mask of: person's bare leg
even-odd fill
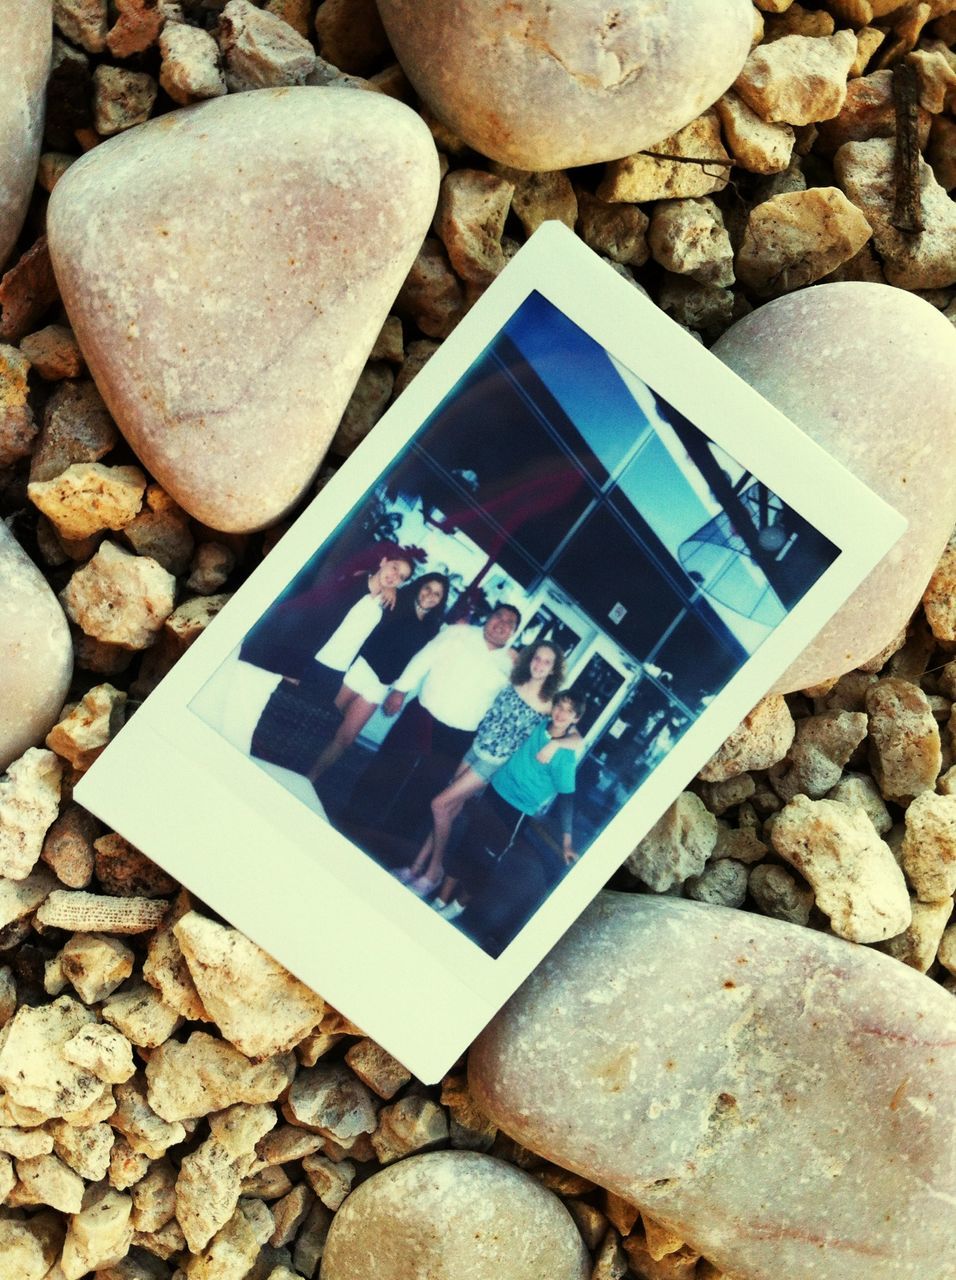
[[[454,822],[469,798],[485,788],[486,780],[468,766],[458,773],[452,783],[431,801],[433,819],[432,848],[429,863],[425,874],[430,881],[437,881],[442,869],[444,855]]]
[[[337,761],[348,747],[352,745],[378,706],[350,690],[351,697],[347,701],[342,723],[333,739],[320,755],[307,776],[314,784],[330,766]]]
[[[359,695],[349,687],[343,683],[335,697],[334,702],[334,706],[344,715],[348,707]]]
[[[426,866],[430,863],[434,844],[434,829],[426,838],[422,845],[413,862],[410,866],[404,869],[408,879],[412,879],[421,876]],[[466,772],[470,772],[470,768],[462,761],[458,766],[453,777],[453,783],[444,790],[449,790],[451,785]],[[429,878],[437,879],[437,872]]]

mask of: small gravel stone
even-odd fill
[[[577,200],[571,181],[563,170],[548,172],[529,172],[493,162],[492,170],[496,175],[511,183],[514,189],[510,207],[521,223],[527,236],[531,236],[543,222],[550,220],[560,221],[570,228],[574,228],[578,213]]]
[[[56,151],[49,151],[41,154],[38,164],[37,183],[46,192],[51,193],[57,182],[76,159],[76,156]]]
[[[80,45],[90,53],[100,53],[104,51],[108,26],[108,11],[107,0],[53,0],[53,22],[68,40]]]
[[[387,1100],[392,1098],[398,1090],[411,1079],[411,1073],[399,1062],[371,1039],[364,1038],[351,1046],[345,1055],[345,1061],[358,1078],[380,1097]]]
[[[514,185],[505,179],[480,170],[458,169],[449,173],[442,182],[434,223],[437,234],[444,244],[453,268],[462,280],[481,285],[489,284],[505,266],[505,259],[501,244],[502,234],[514,191]]]
[[[852,32],[842,30],[829,37],[786,36],[752,50],[733,88],[764,121],[801,125],[829,119],[838,114],[845,98],[848,73],[857,55],[857,42]]]
[[[884,678],[869,688],[866,697],[866,705],[869,716],[869,748],[874,777],[885,799],[905,803],[925,791],[933,790],[942,765],[940,733],[927,697],[919,687],[899,678]]]
[[[795,731],[794,721],[783,695],[773,694],[761,700],[729,736],[721,747],[698,774],[704,782],[720,782],[734,777],[749,770],[766,769],[783,759],[793,742]]]
[[[362,372],[329,447],[331,453],[343,458],[348,457],[368,434],[384,412],[390,401],[394,387],[395,375],[389,364],[383,361],[368,361]]]
[[[47,1205],[65,1214],[77,1214],[81,1208],[84,1189],[83,1180],[56,1156],[51,1154],[15,1160],[16,1173],[19,1180],[18,1199],[21,1205]]]
[[[110,684],[103,684],[90,689],[79,702],[70,709],[67,715],[52,728],[46,737],[46,745],[69,762],[77,771],[85,771],[102,752],[124,723],[127,695]]]
[[[707,809],[699,797],[690,792],[683,792],[639,843],[626,862],[626,867],[656,893],[662,893],[682,883],[690,876],[700,874],[712,852],[717,838],[717,820]]]
[[[86,368],[72,329],[64,325],[52,324],[21,339],[20,348],[34,370],[47,381],[57,381],[67,378],[78,378]]]
[[[702,284],[671,273],[666,273],[658,295],[658,304],[665,313],[692,331],[702,331],[713,337],[724,331],[732,323],[735,300],[734,295],[730,290],[711,285]]]
[[[0,344],[0,467],[10,467],[31,453],[38,431],[28,401],[28,376],[31,365],[25,353],[16,347]]]
[[[919,900],[931,903],[952,897],[956,890],[956,795],[938,795],[928,790],[916,796],[906,810],[904,835],[901,850],[902,867]]]
[[[440,1106],[430,1099],[411,1095],[381,1110],[377,1130],[372,1134],[371,1142],[380,1163],[386,1165],[416,1152],[420,1152],[447,1143],[449,1135],[447,1116]]]
[[[282,1103],[282,1111],[288,1121],[346,1145],[361,1135],[372,1133],[377,1126],[377,1103],[370,1091],[344,1065],[320,1063],[315,1067],[298,1071],[286,1098]]]
[[[90,1005],[102,1001],[115,990],[133,971],[134,953],[118,939],[95,933],[75,934],[64,946],[59,955],[59,961],[64,977],[71,983],[85,1005]],[[109,1032],[117,1034],[114,1028],[106,1028]],[[66,1055],[71,1062],[76,1060]]]
[[[828,916],[834,933],[853,942],[871,943],[895,936],[909,925],[912,912],[903,876],[888,846],[879,837],[864,811],[829,800],[813,800],[799,794],[776,816],[770,836],[775,850],[801,873],[814,889],[817,906]]]
[[[170,905],[165,901],[134,897],[122,899],[80,891],[56,890],[43,903],[37,914],[37,923],[50,928],[60,928],[78,932],[103,932],[123,935],[148,932],[156,928]]]
[[[21,1107],[30,1108],[44,1117],[68,1117],[84,1110],[103,1097],[104,1084],[87,1071],[69,1062],[63,1054],[64,1046],[85,1026],[95,1021],[95,1014],[70,997],[62,996],[49,1004],[35,1007],[22,1005],[4,1030],[4,1041],[0,1051],[0,1082],[10,1101]]]
[[[686,894],[690,899],[723,907],[740,907],[746,898],[748,882],[748,869],[743,863],[732,858],[721,858],[710,861],[700,875],[689,877],[685,884]]]
[[[216,33],[216,37],[224,59],[226,85],[232,92],[303,84],[314,67],[315,52],[311,44],[280,18],[269,12],[258,8],[247,0],[229,0],[222,11]]]
[[[91,1186],[85,1191],[80,1212],[72,1218],[67,1231],[60,1263],[64,1280],[80,1280],[89,1273],[117,1264],[126,1256],[132,1240],[133,1232],[129,1222],[132,1205],[130,1197],[112,1188],[101,1186]]]
[[[728,147],[736,164],[747,171],[759,174],[775,174],[787,170],[793,153],[795,134],[791,126],[784,123],[771,123],[764,120],[736,93],[730,91],[721,97],[715,105]]]
[[[576,193],[578,205],[578,229],[583,240],[590,248],[617,263],[639,267],[647,261],[649,253],[646,237],[649,220],[648,216],[634,204],[621,202],[611,203],[602,200],[579,188]]]
[[[876,785],[868,774],[848,773],[826,794],[826,798],[838,801],[844,804],[860,808],[867,814],[878,834],[885,835],[893,825],[891,816]]]
[[[175,579],[152,558],[132,555],[111,541],[105,541],[87,565],[75,572],[61,597],[67,615],[88,634],[100,640],[133,649],[147,648],[174,607]]]
[[[871,236],[871,228],[860,210],[836,187],[815,187],[808,190],[777,195],[757,205],[751,210],[736,260],[737,275],[743,285],[758,296],[774,296],[804,287],[823,277],[854,257]]]
[[[176,1206],[175,1188],[177,1173],[168,1159],[164,1157],[152,1163],[147,1173],[133,1188],[131,1194],[132,1204],[131,1223],[135,1230],[148,1233],[160,1230],[174,1217]]]
[[[114,1086],[113,1093],[117,1106],[109,1121],[112,1127],[124,1137],[132,1152],[146,1156],[150,1160],[160,1158],[171,1147],[177,1145],[185,1139],[186,1130],[178,1120],[168,1120],[153,1109],[144,1081],[137,1075],[127,1082]],[[147,1066],[147,1075],[154,1059],[154,1054]]]
[[[64,1047],[64,1056],[71,1062],[89,1070],[98,1078],[108,1084],[123,1083],[133,1075],[136,1069],[130,1042],[112,1026],[99,1023],[82,1028]]]
[[[373,0],[324,0],[315,13],[315,28],[322,56],[346,72],[363,75],[379,66],[389,54],[389,43]]]
[[[695,199],[663,201],[656,205],[650,221],[647,239],[653,258],[668,270],[680,274],[685,274],[702,283],[723,286],[734,283],[733,251],[721,212],[715,203],[706,196]]]
[[[165,22],[165,12],[158,0],[114,0],[117,17],[116,22],[107,34],[106,45],[112,55],[120,60],[145,51],[155,43]]]
[[[230,1152],[211,1137],[199,1146],[195,1151],[183,1157],[175,1186],[176,1204],[176,1217],[183,1230],[190,1253],[199,1253],[231,1218],[239,1202],[241,1180]]]
[[[170,1038],[182,1023],[182,1017],[176,1010],[164,1003],[159,993],[147,983],[135,981],[106,998],[100,1013],[104,1020],[117,1028],[134,1045],[148,1049],[156,1047]]]
[[[333,1211],[337,1210],[351,1190],[356,1171],[355,1165],[346,1160],[334,1162],[319,1153],[307,1155],[302,1162],[302,1168],[315,1194],[325,1207]]]
[[[396,309],[431,338],[446,338],[464,314],[465,308],[464,290],[451,268],[444,246],[436,237],[426,237],[396,300]],[[404,372],[413,360],[412,348],[419,344],[411,343],[403,367],[396,381],[396,395],[403,389],[412,378]],[[414,373],[424,362],[414,361]],[[432,354],[435,348],[432,344],[426,355]]]
[[[46,515],[62,538],[69,540],[79,540],[106,529],[119,530],[128,525],[140,509],[147,478],[137,466],[108,467],[98,463],[74,463],[53,480],[31,482],[28,487],[29,499]]]
[[[197,1030],[183,1045],[171,1040],[159,1046],[151,1055],[146,1067],[150,1103],[161,1116],[171,1121],[203,1116],[240,1102],[258,1103],[274,1101],[292,1081],[296,1064],[292,1054],[279,1054],[256,1064],[224,1041]]]
[[[826,711],[797,722],[795,737],[784,762],[772,768],[769,776],[775,790],[786,802],[799,793],[819,800],[839,781],[844,767],[856,748],[867,736],[868,720],[864,712]]]
[[[36,748],[31,748],[9,766],[6,775],[0,776],[0,874],[20,881],[30,874],[40,856],[45,835],[58,813],[62,765],[53,752]]]
[[[185,24],[174,23],[166,25],[159,40],[159,48],[162,60],[159,76],[160,85],[177,104],[185,105],[198,100],[219,96],[227,92],[225,78],[220,67],[220,50],[213,36],[203,29]]]
[[[54,1151],[60,1159],[87,1182],[99,1182],[106,1177],[109,1168],[110,1156],[115,1137],[114,1132],[107,1123],[101,1122],[79,1128],[60,1119],[48,1122],[54,1145]]]
[[[101,64],[93,71],[93,108],[95,129],[104,137],[112,136],[143,123],[150,117],[159,90],[155,79],[147,73]]]
[[[100,886],[108,894],[118,897],[141,897],[152,898],[174,893],[178,887],[176,881],[122,837],[115,833],[108,833],[94,840],[95,860],[95,873]]]
[[[879,70],[848,83],[845,102],[837,116],[821,124],[816,148],[821,154],[832,155],[847,142],[863,141],[875,138],[894,138],[896,133],[896,115],[892,88],[893,74],[891,70]],[[917,120],[918,135],[921,148],[925,146],[930,123],[928,113],[919,110]]]
[[[729,177],[730,156],[723,146],[717,114],[712,110],[706,112],[676,133],[644,151],[609,163],[596,194],[600,199],[609,202],[623,201],[640,202],[663,199],[705,196],[726,188]]]
[[[956,640],[956,533],[943,552],[923,595],[923,609],[933,637],[947,645]]]
[[[60,475],[73,463],[96,462],[112,449],[118,438],[118,433],[93,382],[84,380],[77,382],[66,382],[55,389],[44,410],[43,425],[31,462],[30,482],[51,480]]]
[[[945,928],[953,912],[953,899],[949,897],[941,901],[929,902],[912,900],[912,919],[909,926],[903,933],[880,944],[880,949],[898,960],[923,973],[928,971],[936,958]]]

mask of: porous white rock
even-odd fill
[[[326,1003],[243,934],[192,911],[172,926],[207,1014],[218,1024],[223,1036],[248,1057],[263,1058],[289,1049],[320,1023]]]
[[[684,882],[688,876],[700,874],[716,843],[718,831],[717,820],[707,809],[701,799],[691,792],[683,792],[641,840],[627,860],[628,869],[656,892],[664,892]]]
[[[801,288],[827,275],[855,255],[871,237],[871,228],[862,213],[837,187],[815,187],[810,190],[781,193],[754,206],[750,213],[736,259],[736,273],[741,284],[759,296],[777,295]]]
[[[430,134],[416,113],[383,95],[333,88],[294,87],[228,95],[158,119],[94,149],[75,163],[55,187],[48,214],[50,250],[65,305],[90,370],[120,428],[156,479],[187,511],[216,529],[248,530],[272,523],[301,495],[318,467],[361,369],[428,227],[437,199],[438,159]]]
[[[462,1151],[446,1151],[412,1157],[377,1173],[365,1182],[345,1201],[333,1220],[326,1245],[322,1269],[323,1280],[406,1280],[412,1276],[427,1276],[432,1280],[489,1280],[507,1275],[508,1280],[586,1280],[591,1263],[571,1216],[557,1197],[522,1170],[484,1154]]]
[[[829,37],[786,36],[767,44],[761,44],[751,52],[734,86],[734,90],[765,121],[801,125],[829,119],[838,114],[845,100],[847,75],[857,53],[857,43],[852,31],[842,30]]]
[[[56,817],[59,803],[62,764],[53,752],[32,747],[10,765],[6,775],[0,778],[0,874],[21,881],[29,876],[40,857],[44,836]]]
[[[71,540],[79,540],[106,529],[119,530],[129,524],[140,510],[147,479],[139,467],[127,466],[109,467],[99,463],[74,463],[54,479],[31,482],[28,486],[28,497],[52,523],[61,537]]]
[[[683,128],[654,145],[610,163],[597,190],[598,198],[610,202],[644,202],[665,199],[698,197],[722,190],[728,184],[731,161],[721,139],[720,126],[716,111],[706,111]]]
[[[951,1273],[956,1221],[937,1207],[956,1194],[951,1138],[956,1106],[952,1059],[956,1049],[956,1011],[949,993],[889,958],[806,929],[742,913],[659,897],[604,893],[585,913],[472,1046],[468,1080],[478,1105],[511,1136],[531,1150],[606,1187],[692,1242],[718,1269],[742,1280],[839,1275],[844,1280],[873,1280],[881,1271],[897,1280],[945,1280]]]
[[[734,279],[733,250],[719,207],[707,197],[658,202],[651,217],[647,238],[653,258],[669,271],[687,275],[700,282],[720,286],[731,285]]]
[[[95,1021],[94,1013],[66,995],[47,1005],[21,1007],[5,1030],[5,1037],[0,1053],[0,1085],[17,1106],[28,1107],[47,1117],[68,1117],[86,1109],[103,1096],[104,1084],[87,1070],[69,1062],[64,1053],[64,1047],[83,1027]]]
[[[61,710],[72,673],[73,652],[67,620],[45,579],[0,520],[0,671],[0,770],[42,740]]]
[[[276,1055],[256,1064],[230,1045],[203,1032],[194,1032],[184,1044],[171,1040],[158,1047],[152,1054],[146,1068],[149,1102],[157,1114],[170,1122],[203,1116],[238,1102],[256,1103],[273,1101],[292,1081],[297,1066],[292,1054]]]
[[[621,157],[661,141],[709,107],[738,74],[750,49],[752,6],[732,0],[625,0],[612,8],[595,0],[516,0],[504,7],[481,0],[437,0],[425,7],[414,0],[380,0],[379,9],[395,53],[413,85],[435,115],[475,149],[493,159],[525,170],[554,170]]]
[[[0,271],[4,265],[20,231],[33,187],[43,130],[46,83],[50,66],[52,35],[52,0],[0,0],[0,28],[3,32],[3,73],[0,77]]]
[[[900,632],[918,602],[956,520],[956,453],[950,445],[956,432],[956,398],[953,394],[956,329],[923,299],[886,285],[849,282],[820,285],[774,300],[738,322],[714,343],[714,353],[909,520],[909,529],[776,683],[781,692],[803,689],[850,671],[878,652]],[[887,352],[906,353],[889,362]],[[896,429],[905,419],[906,433]]]
[[[127,1254],[132,1240],[133,1232],[129,1220],[132,1207],[131,1198],[108,1186],[103,1184],[89,1187],[84,1194],[80,1211],[73,1216],[69,1224],[59,1267],[65,1280],[79,1280],[94,1270],[98,1272],[119,1263]]]

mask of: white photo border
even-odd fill
[[[78,801],[115,828],[365,1030],[424,1081],[437,1081],[590,901],[641,837],[793,659],[903,533],[905,521],[560,224],[548,222],[537,231],[372,431],[75,788]],[[493,960],[188,709],[191,700],[275,599],[344,520],[530,294],[536,291],[840,548],[838,556],[684,734],[640,790],[609,823],[500,957]]]

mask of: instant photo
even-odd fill
[[[424,1076],[439,1074],[585,904],[739,720],[901,531],[901,521],[567,233],[548,226],[522,253],[86,778],[84,800]],[[205,800],[216,821],[164,824],[142,804],[108,791],[128,776],[135,756],[152,778],[164,774],[189,813]],[[350,977],[332,942],[350,927],[369,963]],[[574,269],[564,283],[550,266],[556,254]],[[436,1010],[437,1029],[423,1030],[424,1009]]]

